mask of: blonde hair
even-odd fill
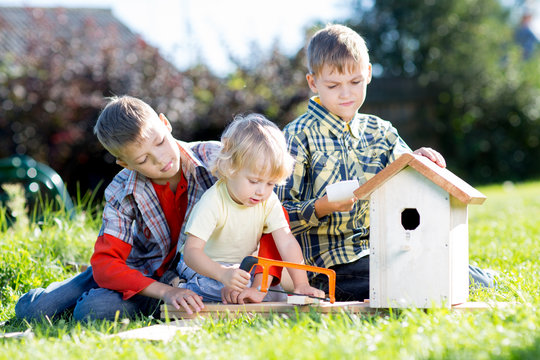
[[[319,75],[325,65],[333,67],[340,73],[344,73],[346,68],[350,69],[360,65],[367,66],[369,59],[368,49],[364,40],[358,33],[348,27],[337,24],[330,24],[315,33],[309,42],[307,48],[307,61],[308,71],[314,75]]]
[[[242,169],[248,169],[255,174],[263,175],[275,180],[277,184],[283,183],[290,175],[292,171],[294,160],[288,151],[284,135],[275,124],[259,114],[250,114],[246,116],[237,115],[231,124],[227,127],[222,135],[221,140],[223,147],[214,162],[211,169],[215,176],[221,179],[227,179]]]
[[[114,156],[120,157],[122,148],[126,145],[146,138],[146,128],[147,121],[153,117],[157,117],[157,113],[145,102],[134,97],[125,95],[120,97],[113,97],[109,98],[109,102],[101,112],[94,127],[94,133],[102,145]]]

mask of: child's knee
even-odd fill
[[[116,313],[119,307],[118,304],[122,303],[121,295],[110,290],[99,288],[97,289],[93,289],[85,293],[78,299],[73,311],[73,320],[78,321],[99,320],[103,319],[108,320],[114,320],[116,316]]]
[[[37,289],[32,289],[28,292],[20,297],[15,307],[15,313],[16,317],[20,319],[33,320],[40,320],[46,316],[53,317],[55,309],[51,306],[47,306],[47,304],[39,301],[39,296],[43,293],[44,289],[40,288],[35,288]]]

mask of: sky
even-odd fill
[[[291,56],[304,46],[304,29],[316,21],[327,22],[347,19],[350,11],[348,6],[349,0],[273,0],[269,1],[251,0],[0,0],[0,6],[49,6],[110,8],[114,15],[118,18],[134,32],[140,35],[150,44],[160,49],[160,53],[182,71],[199,62],[205,63],[218,75],[225,75],[235,69],[228,57],[229,53],[244,61],[249,62],[249,56],[258,50],[264,52],[270,49],[277,41],[282,52]],[[532,28],[540,38],[540,0],[525,0],[526,5],[535,12]],[[500,0],[505,5],[514,4],[516,0]],[[368,3],[374,0],[364,0]]]
[[[233,70],[233,65],[228,58],[228,52],[233,53],[235,57],[248,61],[250,55],[257,49],[264,51],[270,49],[277,40],[281,51],[287,54],[294,54],[303,46],[305,27],[318,20],[324,23],[336,20],[347,18],[348,8],[348,0],[277,0],[267,1],[245,0],[15,0],[0,0],[0,6],[36,6],[87,7],[110,8],[115,16],[136,33],[142,36],[148,43],[159,48],[162,55],[182,70],[200,61],[206,64],[218,75],[224,75]]]

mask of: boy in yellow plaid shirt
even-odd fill
[[[341,25],[330,25],[314,34],[307,47],[308,73],[306,77],[310,89],[318,95],[309,100],[307,112],[286,126],[284,130],[289,150],[296,161],[293,173],[286,184],[277,188],[278,196],[289,213],[291,229],[300,243],[307,263],[313,265],[334,269],[337,275],[336,296],[337,301],[362,300],[369,298],[369,203],[352,197],[341,201],[329,201],[326,192],[326,186],[340,181],[357,179],[360,185],[364,183],[401,155],[412,152],[391,123],[372,115],[357,113],[365,100],[367,87],[371,80],[372,70],[366,45],[362,37],[351,29]],[[425,156],[442,167],[446,166],[444,158],[436,151],[430,148],[421,148],[413,152]],[[471,267],[471,275],[475,281],[486,286],[492,286],[492,280],[479,269]],[[326,279],[319,275],[312,279],[311,284],[328,292]]]

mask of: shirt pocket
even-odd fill
[[[312,170],[312,181],[314,194],[318,197],[324,196],[326,185],[341,181],[343,177],[342,170],[343,165],[341,161],[341,152],[325,152],[317,151],[313,153],[311,164]]]

